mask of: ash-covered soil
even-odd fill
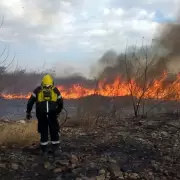
[[[109,120],[101,123],[95,128],[90,129],[74,128],[62,128],[61,137],[62,154],[60,158],[56,160],[43,161],[39,154],[40,152],[37,144],[27,147],[14,147],[9,148],[5,147],[1,148],[0,153],[0,180],[7,180],[11,179],[16,180],[26,180],[31,179],[35,180],[48,179],[50,180],[73,179],[81,180],[79,179],[91,180],[95,179],[99,180],[110,179],[133,179],[156,180],[173,180],[180,179],[180,130],[180,120],[175,117],[170,117],[164,116],[145,119],[139,119],[125,118],[117,120]]]

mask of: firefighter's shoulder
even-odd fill
[[[61,97],[61,94],[59,90],[55,85],[53,89],[56,94],[60,97]]]
[[[58,94],[60,93],[59,89],[55,86],[54,85],[53,90],[54,92]]]
[[[37,95],[41,90],[42,89],[41,86],[37,86],[34,90],[33,89],[32,96],[36,97]]]

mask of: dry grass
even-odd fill
[[[0,125],[0,145],[9,146],[17,146],[22,147],[31,145],[34,143],[39,143],[39,139],[40,139],[39,135],[37,131],[37,121],[35,120],[33,120],[26,123],[12,122],[11,123],[5,122],[6,123],[1,122]],[[75,128],[80,127],[85,129],[89,129],[93,128],[98,125],[96,124],[97,118],[86,114],[82,116],[77,116],[70,118],[68,118],[66,123],[62,126],[64,127],[68,127]],[[60,120],[60,124],[62,123]]]
[[[35,121],[31,121],[29,122],[24,124],[22,123],[1,123],[0,126],[0,145],[11,146],[15,145],[16,146],[24,146],[32,144],[38,141],[39,141],[39,135],[37,131],[37,122]]]
[[[40,139],[39,135],[37,131],[37,121],[35,120],[31,120],[33,121],[28,121],[27,123],[13,122],[10,123],[6,122],[0,122],[0,145],[5,146],[10,146],[22,147],[31,145],[34,143],[39,143],[39,139]],[[66,127],[78,127],[83,126],[83,121],[79,118],[70,118],[72,119],[68,119],[66,123],[63,125]],[[61,121],[60,124],[62,123]]]

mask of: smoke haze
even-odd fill
[[[180,33],[179,14],[177,19],[176,23],[166,24],[159,27],[157,37],[150,46],[142,45],[142,47],[138,47],[134,46],[129,47],[126,52],[123,52],[119,54],[112,50],[106,51],[93,67],[89,67],[91,73],[91,77],[94,77],[94,79],[89,79],[85,77],[80,73],[77,73],[77,70],[72,67],[66,68],[64,70],[66,77],[56,77],[55,80],[56,84],[57,84],[69,87],[73,84],[79,84],[86,87],[90,87],[96,85],[98,80],[106,79],[108,81],[112,81],[115,77],[119,76],[123,79],[127,79],[127,71],[133,78],[138,69],[142,70],[142,68],[147,61],[151,64],[148,70],[148,75],[155,77],[161,75],[165,71],[176,73],[180,72]],[[1,73],[1,92],[11,92],[15,93],[32,91],[35,87],[41,83],[42,73],[27,73],[23,71],[17,71],[13,73]],[[51,72],[54,76],[53,71]],[[148,59],[146,62],[146,58]],[[60,68],[63,69],[63,67]]]

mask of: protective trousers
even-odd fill
[[[59,147],[60,142],[59,139],[59,125],[56,114],[54,113],[49,113],[47,114],[42,114],[38,116],[38,132],[40,133],[41,139],[40,137],[40,142],[41,148],[43,152],[47,152],[48,147],[49,133],[50,135],[51,141],[53,150],[56,151]]]

